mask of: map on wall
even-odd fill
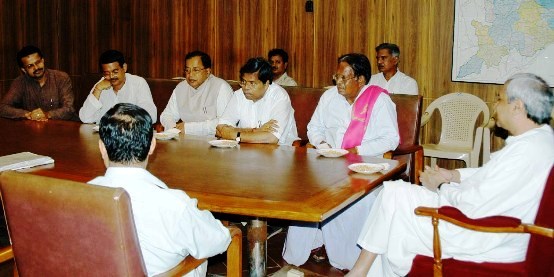
[[[503,84],[511,75],[521,72],[533,73],[539,75],[554,88],[554,0],[456,0],[455,12],[453,53],[452,80],[456,81]]]

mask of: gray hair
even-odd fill
[[[540,77],[530,73],[521,73],[511,76],[506,82],[506,93],[509,103],[519,98],[524,103],[528,118],[538,124],[548,124],[550,120],[554,104],[554,95],[548,84]]]

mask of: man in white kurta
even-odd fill
[[[355,244],[362,227],[358,219],[366,217],[376,196],[376,192],[372,192],[357,202],[321,224],[321,229],[318,228],[318,224],[307,223],[292,225],[289,228],[283,252],[283,257],[287,262],[298,266],[303,264],[308,260],[311,250],[325,245],[325,249],[331,265],[340,269],[352,269],[361,249]],[[368,82],[361,82],[355,94],[349,95],[339,91],[338,86],[347,86],[349,82],[342,81],[338,78],[337,86],[326,91],[322,96],[308,126],[308,137],[311,144],[318,146],[325,145],[332,148],[341,148],[343,139],[351,121],[355,101],[359,98],[369,85],[363,85]],[[359,155],[376,156],[382,156],[385,152],[395,149],[399,143],[399,137],[395,105],[387,94],[381,93],[378,97],[371,113],[370,119],[360,145],[355,147]],[[369,59],[366,64],[368,69],[365,76],[358,77],[369,78],[370,72]],[[349,75],[345,72],[341,72],[337,75]],[[352,71],[351,67],[346,63],[348,70]],[[351,95],[354,99],[347,99]],[[356,63],[361,63],[357,58]]]
[[[170,189],[160,180],[146,170],[149,155],[153,153],[155,146],[155,141],[153,137],[152,122],[147,112],[143,109],[133,104],[121,103],[109,110],[100,122],[100,138],[99,147],[107,170],[104,176],[98,177],[88,183],[96,185],[124,188],[130,196],[137,233],[142,254],[149,277],[164,272],[174,267],[189,255],[198,258],[206,258],[224,252],[227,248],[231,240],[228,230],[207,211],[200,211],[197,207],[197,199],[192,199],[183,191]],[[205,263],[185,276],[206,276],[207,263]]]
[[[281,76],[274,80],[273,82],[282,86],[297,86],[297,84],[295,80],[292,77],[288,76],[286,72],[284,72]]]
[[[382,43],[375,48],[376,52],[376,57],[379,73],[372,75],[369,84],[372,85],[376,85],[385,89],[392,94],[401,94],[418,95],[418,86],[416,81],[412,78],[398,70],[400,51],[397,45],[389,43]]]
[[[274,120],[278,122],[278,126],[275,130],[271,132],[278,140],[278,145],[291,145],[295,140],[299,140],[294,115],[294,110],[292,107],[288,93],[283,88],[276,84],[271,84],[268,88],[263,98],[255,102],[246,98],[241,88],[235,92],[228,105],[227,109],[219,120],[219,124],[235,126],[238,128],[251,129],[259,128],[269,121]]]
[[[227,82],[217,77],[210,75],[204,83],[196,89],[192,87],[185,81],[180,82],[174,90],[165,109],[160,116],[160,121],[166,130],[176,127],[178,119],[184,121],[184,133],[194,135],[213,136],[218,122],[218,118],[222,115],[233,94],[233,90]]]
[[[143,168],[121,167],[109,167],[104,176],[93,179],[89,183],[97,185],[112,187],[121,187],[129,193],[131,199],[133,214],[142,254],[149,276],[165,272],[176,265],[189,255],[199,258],[209,257],[225,252],[230,242],[229,232],[219,221],[215,219],[209,211],[202,211],[197,208],[197,199],[191,199],[184,191],[170,189],[160,180]],[[204,264],[185,276],[206,276],[207,263]]]
[[[291,145],[295,140],[299,140],[297,133],[295,118],[289,95],[282,87],[276,84],[272,83],[272,73],[270,64],[264,58],[251,58],[240,68],[241,88],[235,92],[219,122],[217,129],[216,136],[225,139],[232,139],[246,143],[264,143],[284,145]]]
[[[148,85],[145,79],[139,76],[126,73],[125,76],[126,81],[121,90],[116,93],[112,87],[103,91],[98,100],[92,93],[94,88],[88,96],[79,112],[79,118],[84,123],[98,123],[105,112],[118,103],[130,103],[138,105],[148,111],[154,122],[156,122],[157,114],[157,110],[155,105]],[[104,81],[104,77],[99,81],[100,82]]]
[[[283,49],[276,48],[269,51],[268,54],[268,60],[271,65],[271,67],[273,74],[273,83],[283,86],[297,86],[297,82],[291,77],[287,75],[288,63],[289,58],[287,52]]]
[[[186,55],[185,60],[185,74],[186,80],[179,83],[173,92],[165,109],[160,116],[160,121],[166,130],[173,128],[179,129],[186,134],[208,136],[214,136],[219,116],[220,118],[233,94],[232,88],[226,81],[211,74],[211,59],[207,54],[199,51],[194,51]],[[180,119],[183,122],[177,123]]]
[[[418,86],[416,81],[412,78],[402,72],[397,70],[395,74],[388,80],[387,80],[382,72],[372,75],[370,82],[370,85],[376,85],[386,89],[389,93],[394,94],[401,94],[418,95]]]
[[[145,79],[141,77],[127,73],[127,65],[123,54],[116,50],[108,50],[101,54],[99,61],[104,76],[95,84],[79,112],[79,118],[84,123],[98,123],[103,115],[111,108],[118,103],[129,103],[137,105],[147,111],[155,124],[157,117],[157,109],[155,105],[148,85]]]
[[[450,171],[438,168],[427,168],[422,175],[423,186],[415,186],[401,181],[386,182],[368,217],[358,243],[364,249],[352,272],[352,276],[402,276],[409,272],[414,257],[418,254],[433,256],[433,229],[430,217],[422,217],[414,215],[414,209],[419,206],[437,207],[442,206],[452,206],[457,208],[470,218],[478,218],[497,215],[516,217],[527,223],[533,223],[536,215],[547,176],[554,162],[554,133],[548,123],[554,100],[554,96],[546,83],[530,74],[518,74],[509,80],[499,95],[496,111],[497,125],[506,129],[513,135],[507,138],[505,147],[492,155],[491,160],[481,168],[467,168]],[[485,262],[518,262],[525,259],[529,238],[528,234],[505,234],[477,232],[455,226],[442,220],[439,225],[443,258],[453,258],[466,261]],[[529,120],[528,115],[535,117]],[[535,89],[542,86],[540,90]]]

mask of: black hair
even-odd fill
[[[273,73],[271,69],[271,66],[268,61],[261,57],[252,58],[247,61],[240,69],[240,74],[241,80],[245,73],[254,73],[258,72],[258,78],[261,82],[265,84],[268,80],[271,85],[273,78]]]
[[[128,165],[144,161],[147,157],[150,148],[153,135],[152,119],[146,110],[133,104],[125,103],[119,103],[113,107],[101,118],[99,132],[100,137],[106,148],[108,156],[110,161]]]
[[[270,50],[268,53],[268,59],[271,59],[271,57],[276,56],[280,56],[285,64],[286,63],[288,62],[288,54],[285,50],[277,48],[274,49]]]
[[[118,62],[120,67],[122,67],[125,63],[125,59],[124,55],[120,51],[114,50],[108,50],[104,52],[100,56],[99,60],[99,64],[101,68],[103,64],[109,64],[114,62]]]
[[[40,49],[37,47],[33,45],[27,45],[20,50],[18,51],[16,56],[17,62],[20,68],[24,67],[22,60],[22,58],[23,58],[36,53],[37,53],[42,59],[43,55]]]
[[[201,51],[196,50],[185,55],[185,62],[190,59],[194,57],[200,57],[202,64],[204,67],[205,68],[211,68],[212,64],[211,59],[209,55]]]

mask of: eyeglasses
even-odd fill
[[[332,78],[335,82],[336,83],[342,83],[344,84],[350,80],[354,78],[356,78],[356,76],[346,77],[342,75],[341,75],[336,74],[332,76]]]
[[[206,69],[204,68],[195,68],[189,69],[191,68],[187,68],[184,70],[185,74],[197,74],[202,71]]]
[[[108,71],[103,72],[104,79],[105,78],[112,78],[112,76],[116,76],[116,78],[119,73],[119,69],[114,69],[116,70],[110,71],[112,72]]]
[[[253,88],[257,87],[258,83],[259,82],[253,81],[249,81],[241,80],[239,83],[239,85],[243,88]]]

